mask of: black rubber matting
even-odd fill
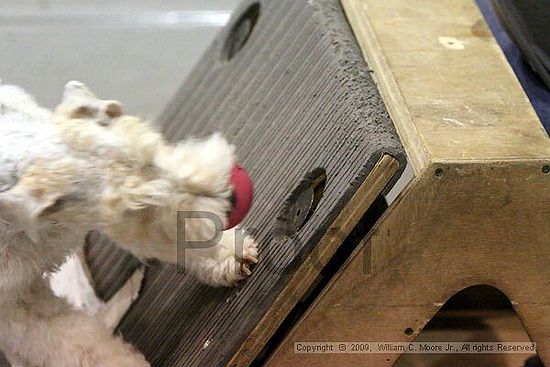
[[[118,328],[124,337],[142,351],[154,366],[222,366],[227,363],[290,279],[299,264],[312,250],[329,225],[354,193],[384,152],[404,161],[404,153],[385,107],[358,48],[337,0],[266,0],[244,3],[208,50],[165,112],[161,121],[164,133],[172,142],[191,136],[202,136],[221,130],[237,147],[239,162],[249,170],[255,182],[256,196],[253,208],[245,223],[260,243],[261,261],[251,278],[238,289],[211,288],[199,283],[190,275],[177,273],[175,267],[156,263],[148,269],[143,293]],[[306,174],[319,166],[327,171],[327,180],[324,195],[307,223],[292,239],[282,244],[273,240],[274,223],[285,200]],[[115,251],[106,239],[96,236],[88,250],[99,294],[108,299],[124,281],[137,262],[122,259],[122,253]]]

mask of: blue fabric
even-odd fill
[[[543,124],[548,134],[550,134],[550,91],[528,64],[524,61],[520,50],[505,31],[491,5],[491,0],[476,0],[479,7],[488,24],[505,55],[532,104],[536,112]]]

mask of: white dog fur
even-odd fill
[[[176,211],[206,212],[217,216],[225,224],[230,206],[230,171],[235,162],[234,148],[217,133],[206,140],[191,140],[171,146],[148,124],[135,117],[124,115],[120,102],[98,99],[81,83],[71,82],[66,85],[63,101],[53,114],[39,105],[19,87],[0,85],[0,347],[14,367],[137,367],[149,365],[143,356],[111,332],[125,310],[119,305],[131,302],[139,288],[141,273],[135,274],[124,289],[116,310],[109,310],[109,304],[98,304],[92,313],[76,309],[54,294],[48,285],[48,275],[55,271],[69,255],[82,246],[85,235],[92,229],[101,230],[123,247],[141,258],[153,258],[172,263],[178,262]],[[223,232],[217,245],[185,250],[185,268],[204,282],[216,286],[231,286],[250,274],[249,265],[257,262],[258,251],[253,239],[236,229]],[[221,230],[209,217],[184,221],[185,240],[210,241]]]

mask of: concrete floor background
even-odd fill
[[[102,98],[118,99],[126,105],[127,111],[151,119],[155,118],[169,101],[220,28],[226,23],[239,0],[125,0],[116,2],[104,0],[0,0],[0,77],[3,83],[18,84],[36,96],[38,101],[46,107],[53,107],[60,101],[63,85],[70,80],[79,80],[86,83]]]

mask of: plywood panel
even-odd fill
[[[422,0],[418,1],[398,0],[342,0],[346,13],[365,56],[371,65],[376,80],[416,172],[422,171],[432,161],[470,161],[544,158],[550,156],[550,141],[514,74],[489,30],[474,0]]]

